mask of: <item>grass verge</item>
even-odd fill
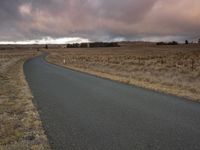
[[[0,57],[0,150],[45,150],[50,149],[46,135],[44,133],[43,127],[37,110],[33,104],[32,101],[33,98],[24,76],[23,69],[23,65],[25,61],[29,58],[34,56],[34,53],[26,52],[1,52]]]

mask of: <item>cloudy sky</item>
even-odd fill
[[[14,42],[12,41],[41,42],[46,42],[48,41],[53,42],[80,41],[105,41],[128,40],[144,40],[148,41],[175,40],[182,41],[186,39],[193,40],[200,38],[200,0],[0,0],[0,43],[7,41]]]

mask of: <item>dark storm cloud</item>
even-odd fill
[[[148,40],[162,38],[160,39],[176,38],[181,40],[185,38],[194,39],[192,38],[197,38],[200,33],[200,0],[122,0],[46,0],[0,0],[0,41],[41,39],[43,37],[50,37],[54,38],[65,37],[81,37],[93,40],[111,40],[124,39],[126,40],[131,39],[135,40],[139,39]]]
[[[19,21],[19,15],[17,7],[20,2],[19,0],[14,1],[10,0],[2,0],[4,1],[0,1],[0,40],[3,39],[9,38],[8,39],[14,34],[12,33],[16,26],[16,24],[15,23]]]

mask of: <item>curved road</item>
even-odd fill
[[[159,93],[149,90],[127,85],[86,74],[74,71],[50,64],[43,60],[44,55],[30,60],[25,63],[24,69],[27,80],[31,88],[46,132],[51,145],[54,150],[200,150],[200,104],[173,96]]]

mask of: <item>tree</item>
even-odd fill
[[[48,49],[48,45],[46,43],[45,48]]]
[[[188,40],[185,40],[185,44],[189,44]]]
[[[198,44],[200,44],[200,38],[198,41]]]

